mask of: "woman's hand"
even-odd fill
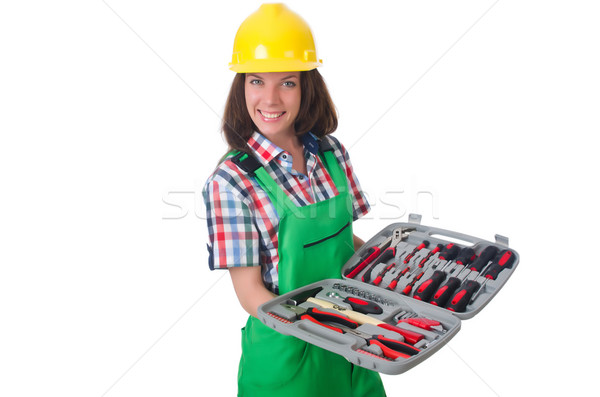
[[[276,296],[264,286],[261,275],[261,266],[254,266],[252,267],[238,267],[229,269],[230,274],[235,291],[239,301],[243,308],[252,316],[257,317],[257,308],[262,304]]]
[[[354,249],[356,251],[363,245],[364,245],[365,242],[361,239],[355,235],[353,235],[353,239]]]
[[[263,283],[261,275],[261,266],[254,266],[252,267],[242,267],[230,268],[229,271],[236,294],[241,305],[250,315],[257,317],[257,308],[262,304],[270,300],[276,296],[266,288]],[[364,241],[355,235],[353,235],[353,242],[355,251],[364,245]]]

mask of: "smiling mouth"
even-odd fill
[[[276,119],[280,117],[287,112],[283,111],[285,112],[281,112],[273,113],[260,110],[258,110],[259,112],[264,118],[269,119]]]

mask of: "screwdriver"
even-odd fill
[[[487,266],[488,262],[497,256],[499,249],[494,246],[487,246],[473,262],[468,272],[461,282],[462,282],[471,271],[480,272]],[[461,290],[457,291],[452,301],[457,301],[454,305],[450,304],[447,310],[452,310],[456,307],[461,309],[462,303],[460,299],[456,300],[455,297],[463,296],[468,301],[474,292],[480,288],[480,284],[475,279],[466,282]],[[460,284],[456,285],[456,280],[454,280],[451,286],[455,289],[444,296],[439,295],[434,304],[435,306],[436,302],[438,306],[442,307],[447,304],[449,296],[453,293],[460,287]],[[461,291],[465,292],[461,296]]]
[[[421,279],[425,272],[426,271],[421,271],[418,275],[414,277],[412,281],[403,289],[402,294],[407,295],[407,297],[410,293],[412,289],[412,288],[416,283],[418,281]]]
[[[384,252],[378,257],[376,262],[377,264],[382,263],[384,263],[395,257],[396,252],[396,248],[395,246],[391,246],[384,250]],[[376,266],[377,265],[372,265],[372,266],[368,268],[366,272],[362,275],[361,280],[368,283],[371,279],[371,275],[372,271]]]
[[[380,284],[383,279],[383,278],[387,272],[396,266],[396,264],[397,263],[393,262],[379,273],[379,275],[373,280],[373,284],[377,286]]]
[[[414,292],[413,298],[426,302],[430,300],[433,294],[444,280],[445,280],[446,276],[444,269],[452,263],[452,259],[456,258],[460,252],[460,247],[450,242],[443,250],[439,257],[443,260],[447,260],[447,262],[441,270],[436,270],[430,278],[422,283]]]
[[[485,248],[478,257],[474,260],[469,269],[472,271],[479,272],[487,265],[489,261],[495,258],[499,251],[499,249],[495,246],[490,245]]]
[[[424,265],[431,257],[432,256],[438,252],[440,252],[444,247],[444,245],[442,244],[438,244],[434,249],[427,254],[419,263],[418,267],[421,268],[424,266]]]
[[[396,266],[396,262],[394,262],[392,263],[381,271],[377,277],[373,280],[373,284],[378,286],[381,282],[383,279],[383,278],[387,272]],[[405,251],[404,251],[398,256],[401,257],[404,253]]]
[[[389,290],[390,290],[394,291],[398,283],[399,279],[403,276],[410,270],[410,266],[406,266],[389,284],[386,288]]]
[[[461,279],[458,276],[467,265],[476,258],[475,251],[471,248],[464,248],[455,261],[458,265],[463,265],[463,268],[458,271],[456,276],[449,278],[447,282],[436,291],[429,303],[436,306],[443,307],[445,306],[448,300],[452,295],[460,286],[465,278]],[[469,273],[464,276],[466,277]]]
[[[486,282],[490,279],[495,280],[501,271],[506,268],[511,268],[516,260],[516,258],[513,252],[509,250],[504,250],[498,254],[497,258],[499,258],[492,263],[484,275],[485,279],[480,288],[478,292],[471,300],[471,302],[475,300],[482,292]]]
[[[507,268],[511,268],[516,260],[516,258],[513,252],[509,250],[504,250],[498,254],[499,259],[493,263],[487,271],[485,275],[486,279],[491,279],[495,280],[501,271]]]
[[[437,246],[427,254],[424,258],[420,260],[418,265],[415,269],[408,277],[415,274],[417,269],[422,269],[432,256],[439,252],[443,251],[444,245],[442,244],[437,244]],[[412,283],[412,285],[405,287],[405,291],[408,288],[406,295],[410,292],[415,283]],[[418,281],[422,276],[422,271],[421,274],[415,279],[413,279],[413,282]]]
[[[484,276],[485,278],[484,282],[481,284],[474,280],[468,280],[456,293],[449,301],[446,309],[456,312],[464,312],[468,304],[476,299],[483,289],[483,287],[488,279],[496,279],[497,275],[505,268],[511,268],[516,259],[513,252],[509,250],[503,250],[496,256],[494,260],[489,266]],[[473,297],[473,293],[480,291],[477,295]]]
[[[461,252],[461,256],[455,260],[458,264],[460,260],[465,267],[460,271],[458,273],[456,277],[451,277],[446,284],[438,289],[429,303],[440,307],[444,307],[454,292],[459,288],[462,283],[471,272],[480,272],[488,263],[492,259],[496,256],[499,250],[494,246],[488,246],[482,251],[478,257],[468,256],[472,253],[474,255],[475,251],[469,248],[462,251],[466,251],[466,256]],[[471,261],[473,262],[465,276],[461,278],[460,274],[467,266]],[[469,257],[466,262],[462,259],[463,256]]]
[[[348,269],[344,275],[349,278],[354,278],[361,271],[370,263],[381,254],[382,250],[390,246],[393,238],[393,234],[377,246],[373,246],[363,253],[360,259],[358,264]]]
[[[475,252],[473,248],[468,247],[461,250],[459,255],[456,257],[455,261],[457,264],[465,266],[469,264],[474,261],[475,258],[477,257]]]
[[[449,261],[455,258],[460,254],[461,248],[453,243],[448,243],[442,251],[439,256],[439,259],[447,261]]]
[[[416,253],[422,249],[428,247],[430,243],[426,240],[424,240],[421,244],[414,248],[414,250],[409,254],[408,254],[404,260],[404,264],[408,264],[409,262]]]

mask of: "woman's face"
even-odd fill
[[[294,123],[298,114],[301,101],[300,78],[300,72],[273,72],[271,73],[252,73],[246,74],[245,85],[245,96],[247,108],[251,118],[261,133],[270,139],[280,137],[284,135],[295,136]]]

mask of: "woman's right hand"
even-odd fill
[[[276,296],[264,286],[262,279],[260,266],[255,266],[251,267],[241,267],[229,268],[230,274],[235,291],[239,301],[243,308],[253,317],[257,317],[257,310],[259,306],[275,297]]]

